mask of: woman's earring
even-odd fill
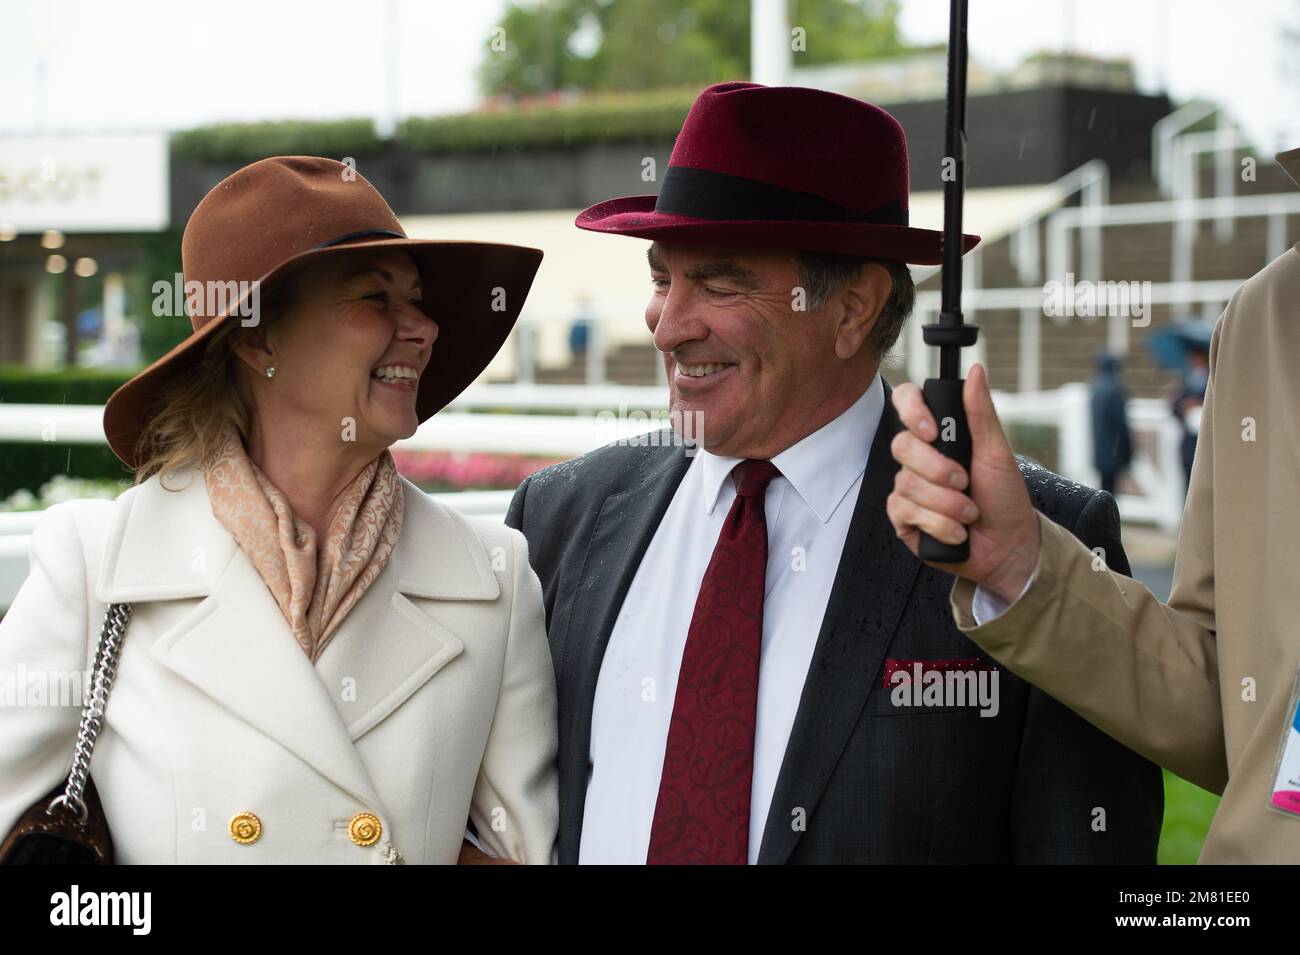
[[[268,366],[265,370],[265,374],[267,378],[273,378],[276,370],[275,366]]]

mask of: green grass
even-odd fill
[[[1197,860],[1211,821],[1219,803],[1219,797],[1200,788],[1174,775],[1166,770],[1164,774],[1165,786],[1165,811],[1157,861],[1163,865],[1194,864]]]

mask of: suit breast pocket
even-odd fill
[[[871,715],[881,717],[940,715],[957,715],[978,716],[982,709],[977,704],[969,705],[948,705],[898,704],[893,703],[888,692],[881,691],[873,694],[876,698],[870,708]]]

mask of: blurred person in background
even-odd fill
[[[1115,495],[1118,478],[1132,463],[1132,439],[1127,416],[1127,397],[1122,378],[1122,363],[1120,358],[1103,352],[1097,359],[1097,370],[1092,381],[1090,399],[1094,466],[1101,477],[1101,489]]]
[[[1185,370],[1177,393],[1171,402],[1172,411],[1182,430],[1181,455],[1185,480],[1184,488],[1189,488],[1209,374],[1209,355],[1207,349],[1194,345],[1187,349]]]
[[[590,297],[584,294],[578,297],[576,306],[575,315],[570,325],[568,341],[571,359],[577,362],[585,361],[590,345],[592,326],[595,320],[591,305]]]

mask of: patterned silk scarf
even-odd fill
[[[213,515],[234,537],[274,597],[297,642],[314,664],[343,619],[381,572],[399,539],[405,501],[393,457],[386,449],[362,470],[341,496],[323,543],[319,546],[312,526],[295,517],[286,498],[248,457],[236,428],[229,426],[220,447],[202,464]]]

